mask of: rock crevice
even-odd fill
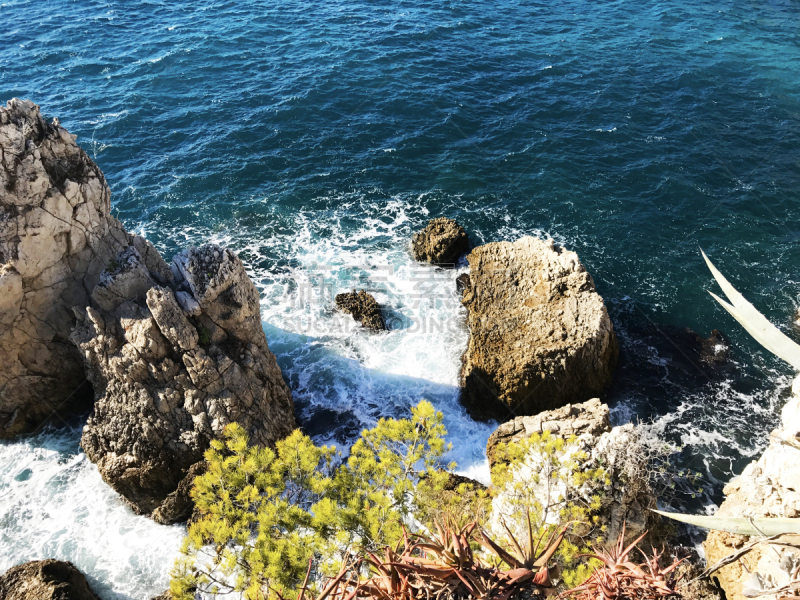
[[[175,492],[188,487],[184,480],[194,464],[201,461],[211,439],[220,438],[226,425],[236,421],[248,431],[252,443],[269,446],[292,431],[295,426],[291,393],[269,348],[261,325],[258,293],[246,273],[244,266],[234,253],[214,244],[177,254],[170,269],[157,253],[140,252],[132,245],[121,252],[101,277],[91,296],[95,305],[77,312],[78,323],[70,338],[81,352],[96,393],[95,407],[85,427],[80,444],[91,461],[97,464],[104,480],[129,501],[138,512],[150,514],[163,523],[187,517],[186,497]]]

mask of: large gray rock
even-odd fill
[[[33,561],[13,567],[0,576],[0,599],[7,600],[99,600],[98,596],[91,590],[85,577],[72,563],[53,559]]]
[[[800,413],[800,376],[794,380],[792,395],[782,410],[781,426],[771,433],[768,446],[760,458],[746,466],[742,473],[724,487],[725,498],[716,514],[721,517],[780,518],[800,518]],[[765,588],[777,587],[787,584],[791,578],[791,570],[800,558],[800,554],[796,549],[779,544],[761,544],[737,561],[714,573],[729,600],[745,600],[747,591],[765,593]],[[751,540],[747,537],[711,530],[704,544],[707,561],[712,564],[733,553]],[[774,593],[765,598],[776,598]]]
[[[0,364],[0,439],[33,430],[51,416],[56,421],[91,407],[91,390],[85,379],[79,354],[68,338],[74,324],[73,307],[85,307],[101,273],[120,250],[132,243],[132,238],[110,214],[110,190],[102,173],[63,127],[44,121],[35,103],[14,99],[0,109]]]
[[[575,254],[548,241],[526,236],[515,242],[496,242],[477,247],[467,257],[470,267],[470,278],[461,300],[467,309],[470,338],[463,360],[462,376],[463,388],[462,401],[472,416],[479,419],[506,419],[515,415],[529,415],[599,396],[609,384],[618,356],[618,344],[609,315],[591,277]]]
[[[96,394],[95,406],[82,434],[81,445],[90,460],[98,465],[102,478],[138,510],[166,523],[185,518],[192,511],[187,497],[196,468],[211,440],[220,437],[226,425],[236,421],[246,429],[253,443],[270,446],[295,428],[291,394],[265,338],[260,319],[259,296],[240,259],[232,251],[213,245],[189,249],[174,257],[171,270],[157,253],[148,257],[133,246],[123,250],[92,292],[95,307],[77,311],[79,321],[70,338],[80,350]]]

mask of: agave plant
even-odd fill
[[[594,571],[585,583],[562,594],[577,600],[653,600],[680,595],[675,589],[676,580],[671,582],[669,576],[673,574],[682,561],[676,560],[664,569],[660,565],[661,554],[653,550],[652,558],[645,555],[645,563],[637,564],[631,561],[629,555],[634,549],[638,550],[638,544],[648,532],[644,533],[628,546],[624,544],[625,525],[615,546],[605,552],[595,549],[595,553],[588,556],[602,561],[602,566]]]
[[[474,523],[458,530],[453,524],[436,524],[436,532],[427,537],[420,535],[411,536],[405,535],[396,549],[385,548],[382,557],[375,553],[366,553],[364,560],[370,567],[371,574],[368,579],[355,583],[341,578],[337,584],[341,590],[347,587],[347,592],[339,591],[328,596],[349,600],[356,598],[368,598],[372,600],[453,600],[471,598],[477,600],[507,600],[518,597],[548,596],[555,592],[548,563],[563,539],[567,527],[543,540],[544,536],[535,540],[529,520],[527,544],[521,544],[507,529],[510,544],[517,550],[513,554],[506,551]],[[512,568],[506,570],[481,560],[473,550],[473,542],[478,542]],[[479,539],[473,539],[479,530]]]
[[[713,293],[709,292],[712,297],[743,326],[748,333],[766,349],[791,365],[796,369],[800,371],[800,346],[785,335],[776,327],[735,289],[710,261],[705,253],[701,250],[702,255],[712,274],[731,303],[725,301]]]
[[[778,518],[768,517],[762,518],[728,517],[697,515],[689,515],[653,510],[658,514],[684,523],[701,527],[740,535],[753,536],[771,536],[787,534],[800,534],[800,519],[794,518]]]

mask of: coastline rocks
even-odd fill
[[[267,446],[290,433],[295,426],[291,393],[266,342],[260,319],[259,297],[240,260],[232,251],[213,245],[183,251],[174,258],[170,268],[157,253],[132,246],[122,251],[100,278],[91,295],[95,305],[76,312],[78,322],[70,338],[80,351],[97,398],[84,430],[80,444],[105,481],[126,498],[137,512],[151,514],[160,522],[168,523],[189,516],[186,494],[191,485],[192,466],[201,461],[211,439],[221,437],[225,426],[234,421],[246,428],[252,443]]]
[[[550,411],[546,411],[534,416],[517,417],[500,425],[490,436],[487,442],[486,453],[491,467],[497,462],[495,455],[499,444],[506,444],[524,439],[536,433],[547,431],[566,439],[573,435],[578,436],[588,435],[593,438],[598,438],[603,434],[611,431],[609,416],[609,407],[595,398],[584,403],[566,406]]]
[[[796,467],[800,461],[800,376],[793,383],[793,395],[783,408],[781,426],[771,433],[769,445],[761,457],[747,466],[740,475],[727,484],[723,490],[726,497],[715,515],[733,517],[771,517],[800,518],[800,470]],[[790,566],[800,559],[798,550],[775,544],[761,544],[737,561],[714,573],[729,600],[744,600],[746,590],[761,593],[773,583],[778,586],[787,582],[789,575],[783,567],[787,560]],[[746,544],[750,538],[711,530],[704,544],[708,565],[713,564]]]
[[[469,242],[467,234],[463,227],[453,220],[444,217],[440,217],[430,221],[423,230],[413,235],[411,246],[413,259],[422,262],[427,262],[437,265],[454,265],[459,256],[469,251]]]
[[[85,577],[72,563],[53,559],[37,561],[32,561],[13,567],[0,576],[0,597],[4,600],[99,600],[98,596],[91,590]]]
[[[362,290],[359,292],[350,292],[338,294],[335,297],[336,308],[351,316],[365,327],[377,331],[382,331],[387,329],[379,305],[371,294]]]
[[[602,298],[597,294],[592,278],[574,253],[547,241],[532,237],[524,237],[515,242],[494,242],[475,248],[468,256],[470,275],[462,300],[468,312],[467,322],[470,330],[469,344],[463,358],[462,375],[462,402],[473,417],[479,419],[504,419],[512,415],[528,415],[598,396],[609,384],[618,356],[618,342]]]
[[[558,494],[567,494],[566,501],[588,506],[598,497],[600,505],[593,513],[606,528],[603,538],[608,541],[615,542],[625,524],[626,539],[630,540],[651,528],[655,518],[648,509],[655,507],[656,501],[646,476],[646,452],[637,429],[632,424],[611,428],[609,422],[609,407],[595,398],[584,403],[571,405],[530,417],[519,417],[500,426],[489,438],[487,449],[491,467],[498,463],[497,452],[499,444],[520,441],[534,434],[548,432],[567,441],[557,457],[558,463],[577,457],[580,472],[584,472],[602,467],[606,475],[601,479],[589,479],[576,490],[569,491],[561,486],[554,491]],[[543,473],[550,461],[537,452],[535,445],[522,462],[515,467],[511,482],[523,483],[544,507],[553,493]],[[493,505],[495,514],[502,514],[505,509],[505,491],[501,491]]]
[[[166,497],[159,507],[154,510],[151,516],[157,522],[163,524],[170,524],[179,522],[190,521],[194,512],[194,503],[190,494],[195,478],[202,475],[207,471],[208,465],[206,461],[200,461],[191,466],[175,490]]]
[[[72,307],[85,308],[89,303],[89,294],[98,282],[101,273],[121,249],[131,244],[132,239],[110,213],[110,189],[101,171],[75,142],[76,138],[55,121],[47,123],[33,102],[13,99],[0,109],[0,285],[0,411],[0,439],[32,431],[56,412],[62,418],[90,408],[92,399],[90,386],[86,385],[80,355],[68,339],[74,321]]]

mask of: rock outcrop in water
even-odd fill
[[[652,526],[654,519],[648,509],[655,507],[656,500],[650,488],[644,463],[647,454],[633,425],[627,425],[611,428],[609,420],[609,407],[596,398],[583,403],[568,405],[552,411],[546,411],[531,417],[518,417],[499,426],[487,441],[487,455],[492,466],[498,461],[497,452],[499,444],[506,444],[548,431],[551,435],[574,441],[566,445],[562,457],[580,452],[587,458],[580,460],[580,471],[602,467],[607,470],[607,482],[590,480],[579,489],[580,498],[568,498],[567,500],[589,504],[594,496],[601,498],[601,505],[596,513],[600,523],[608,528],[603,537],[608,540],[615,540],[626,523],[626,539],[636,537]],[[529,489],[536,490],[538,485],[532,476],[538,462],[534,456],[521,467],[515,478],[529,483]],[[541,484],[540,503],[546,504],[547,488]],[[503,502],[501,493],[499,503]]]
[[[769,445],[761,457],[747,466],[740,475],[727,484],[723,490],[726,498],[715,515],[731,517],[771,517],[800,518],[800,452],[800,376],[793,384],[793,395],[783,408],[781,426],[771,433]],[[755,593],[764,593],[764,587],[771,588],[787,584],[791,576],[785,567],[792,568],[798,559],[797,549],[779,544],[761,544],[737,561],[714,573],[726,594],[727,600],[743,600]],[[745,545],[750,540],[746,537],[712,530],[704,543],[707,561],[710,566]],[[742,593],[749,588],[751,595],[746,596]]]
[[[0,364],[0,439],[33,430],[51,416],[58,422],[75,412],[86,410],[91,406],[91,390],[85,379],[79,352],[68,340],[74,322],[73,307],[85,308],[89,303],[89,295],[99,280],[101,273],[121,249],[133,242],[110,212],[110,190],[101,171],[75,142],[75,138],[55,121],[48,123],[42,118],[38,105],[13,98],[6,107],[0,107]]]
[[[337,308],[343,312],[350,315],[365,327],[377,331],[381,331],[386,330],[386,325],[379,305],[372,295],[362,290],[359,292],[348,292],[335,295],[335,303]]]
[[[609,384],[618,356],[618,344],[609,315],[591,277],[575,254],[547,241],[525,236],[516,242],[494,242],[475,248],[468,256],[471,277],[461,299],[468,312],[469,344],[464,356],[462,372],[463,388],[462,401],[472,416],[481,419],[497,418],[502,420],[514,415],[534,414],[570,403],[580,402],[599,395]]]
[[[469,250],[469,242],[467,234],[463,227],[453,220],[444,217],[440,217],[430,221],[424,230],[413,235],[411,244],[413,258],[418,261],[431,263],[437,265],[453,265],[460,256]]]
[[[91,294],[94,305],[78,313],[78,323],[70,338],[80,350],[96,394],[95,406],[82,434],[81,445],[91,461],[97,464],[103,479],[142,513],[150,513],[162,523],[188,517],[186,473],[202,459],[211,439],[220,437],[226,424],[236,421],[247,430],[253,443],[268,446],[289,433],[295,426],[291,393],[269,348],[261,324],[258,294],[237,255],[214,244],[178,253],[170,269],[157,252],[132,246],[122,251],[103,274]]]
[[[85,577],[72,563],[53,559],[33,561],[13,567],[0,577],[0,597],[4,600],[99,600],[98,596],[92,591]]]

